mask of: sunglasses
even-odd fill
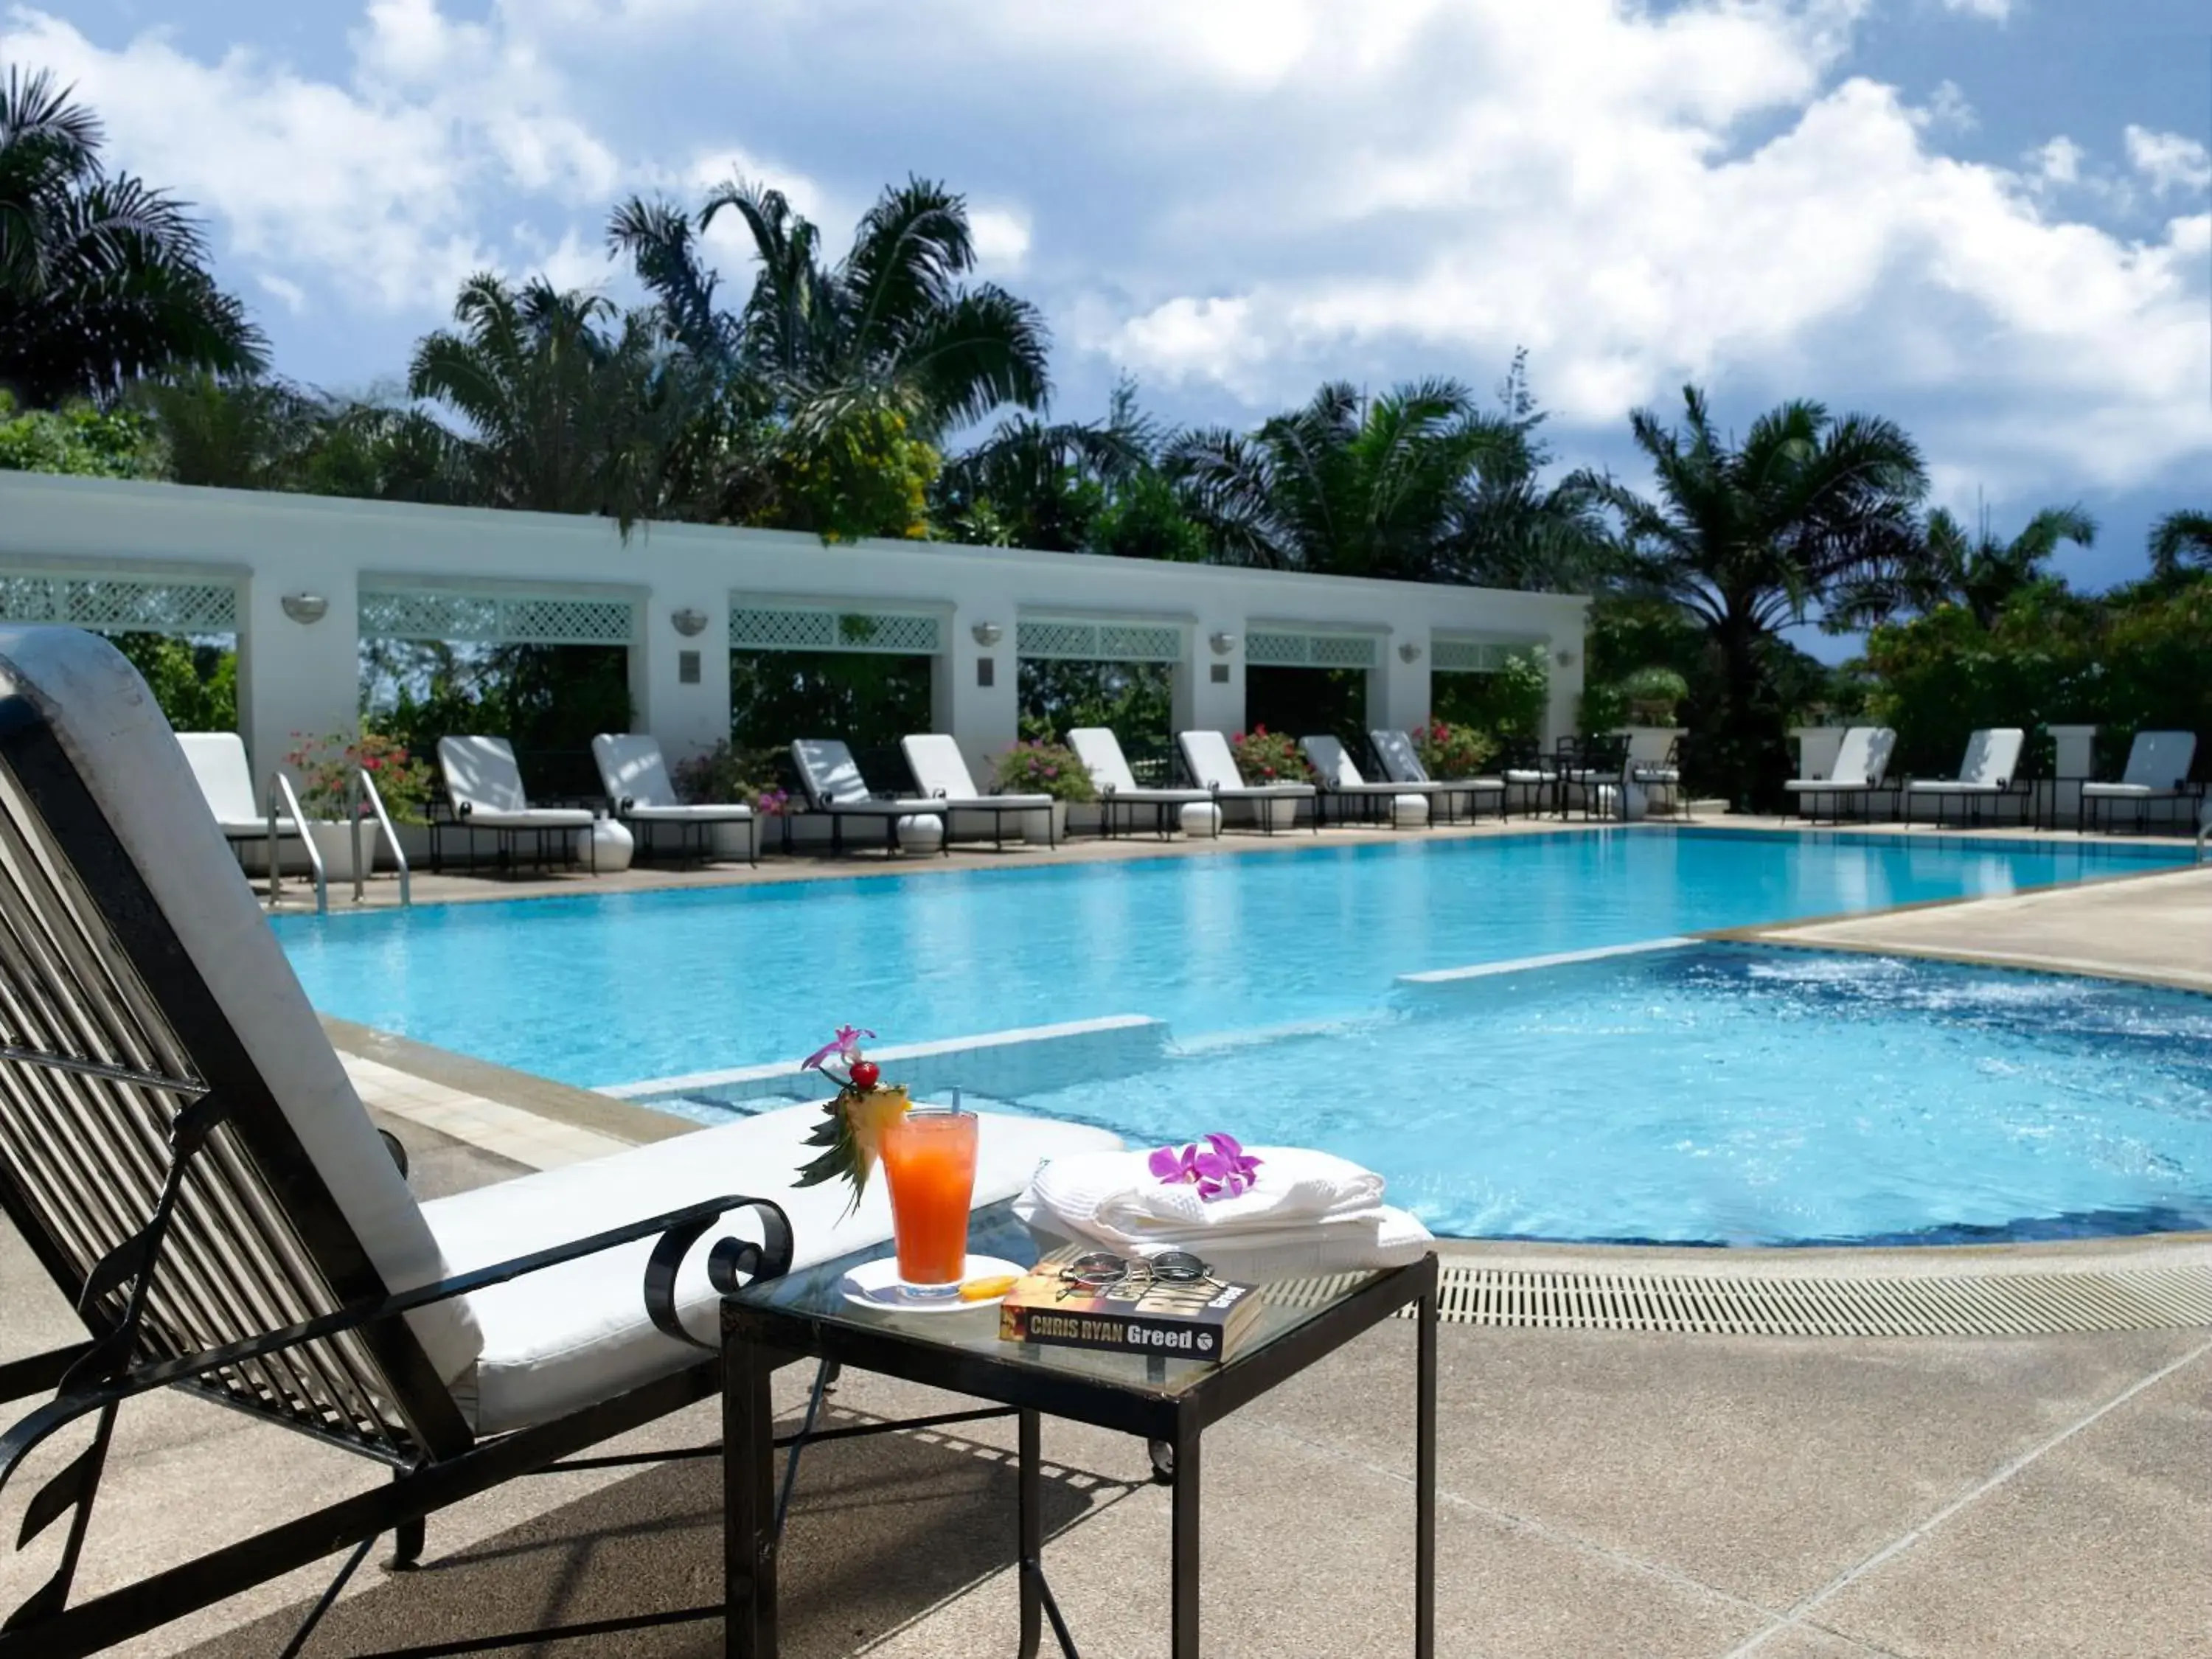
[[[1167,1285],[1207,1284],[1220,1286],[1209,1265],[1191,1252],[1169,1251],[1150,1258],[1126,1258],[1107,1252],[1089,1252],[1075,1257],[1060,1268],[1058,1275],[1062,1284],[1058,1300],[1081,1291],[1097,1291],[1127,1283]]]

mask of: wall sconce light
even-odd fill
[[[1555,660],[1558,665],[1563,669],[1571,667],[1576,660],[1576,654],[1572,650],[1562,648],[1556,653]]]
[[[679,635],[688,638],[696,636],[703,632],[708,623],[707,613],[689,606],[677,609],[671,615],[671,623]]]
[[[1401,643],[1397,648],[1401,661],[1409,665],[1418,660],[1421,654],[1422,647],[1418,642],[1408,641]]]
[[[323,595],[302,592],[283,595],[280,601],[281,607],[286,616],[296,623],[305,625],[312,624],[321,619],[327,612],[329,600]]]
[[[1233,651],[1237,642],[1235,635],[1225,631],[1220,631],[1209,635],[1210,647],[1217,655],[1226,656]]]
[[[978,645],[987,648],[996,646],[1004,637],[1005,629],[996,622],[984,621],[973,625],[971,632]]]

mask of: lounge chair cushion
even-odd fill
[[[1237,769],[1229,740],[1218,731],[1188,731],[1178,734],[1177,741],[1194,781],[1224,799],[1305,798],[1315,794],[1313,785],[1299,782],[1249,785]]]
[[[751,808],[744,805],[677,804],[673,805],[632,805],[623,812],[624,817],[636,821],[655,823],[718,823],[750,821],[753,815]]]
[[[239,836],[256,831],[266,836],[269,820],[255,787],[243,739],[235,732],[193,732],[175,734],[210,812],[228,836]],[[298,836],[298,828],[288,815],[278,818],[279,836]]]
[[[504,738],[482,735],[441,737],[436,747],[447,791],[456,810],[482,823],[490,823],[489,814],[525,814],[532,811],[510,742]]]
[[[2002,793],[2009,789],[2017,772],[2026,733],[2022,728],[1993,728],[1972,732],[1957,777],[1947,780],[1912,780],[1908,786],[1909,793],[1942,795],[1974,795]]]
[[[1139,786],[1120,746],[1116,734],[1109,728],[1075,728],[1067,732],[1069,745],[1084,764],[1102,797],[1124,803],[1164,805],[1202,803],[1212,799],[1210,791],[1194,789],[1150,788]]]
[[[1431,795],[1439,793],[1443,786],[1425,782],[1367,781],[1340,740],[1329,735],[1301,738],[1301,746],[1308,763],[1331,793],[1351,795],[1396,796],[1401,794]]]
[[[888,1239],[892,1222],[880,1172],[854,1212],[843,1182],[795,1189],[793,1175],[815,1152],[803,1144],[820,1110],[812,1104],[781,1109],[583,1164],[569,1165],[431,1202],[422,1213],[458,1270],[489,1264],[712,1197],[737,1194],[769,1198],[783,1207],[793,1227],[795,1269],[817,1264]],[[649,1322],[641,1293],[650,1239],[495,1287],[471,1298],[484,1338],[476,1366],[455,1385],[456,1398],[480,1434],[497,1433],[546,1419],[702,1361],[705,1353],[663,1334]],[[1117,1137],[1101,1130],[1039,1119],[981,1114],[975,1204],[1012,1198],[1047,1158],[1117,1146]],[[703,1340],[717,1340],[718,1299],[706,1275],[708,1240],[694,1248],[678,1281],[678,1307],[688,1329]],[[758,1237],[749,1216],[732,1231]]]
[[[2193,732],[2147,731],[2135,734],[2121,781],[2118,785],[2091,783],[2083,785],[2083,793],[2110,798],[2137,799],[2187,793],[2187,783],[2194,760],[2197,739]]]
[[[489,810],[472,805],[462,817],[462,823],[471,828],[520,830],[549,830],[566,829],[588,829],[594,821],[594,814],[586,808],[528,808],[513,811]]]
[[[941,799],[947,806],[986,810],[1048,810],[1054,798],[1042,794],[986,794],[977,789],[956,739],[946,734],[908,734],[901,739],[901,749],[923,793]]]
[[[607,799],[623,811],[633,813],[644,807],[673,807],[683,804],[669,774],[659,740],[646,733],[601,733],[592,738],[592,752]]]
[[[1414,784],[1431,781],[1408,732],[1402,730],[1376,730],[1370,732],[1370,740],[1389,780],[1401,784]]]
[[[79,629],[0,629],[0,686],[26,696],[42,711],[248,1055],[337,1206],[389,1288],[409,1288],[447,1276],[448,1264],[362,1105],[227,842],[208,814],[194,771],[139,675],[110,644]],[[480,1335],[467,1307],[453,1302],[407,1316],[434,1368],[447,1380],[465,1373],[477,1357]]]

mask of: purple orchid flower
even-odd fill
[[[1263,1160],[1243,1152],[1241,1144],[1231,1135],[1209,1133],[1204,1150],[1194,1143],[1179,1150],[1165,1146],[1153,1151],[1148,1158],[1148,1170],[1164,1184],[1196,1184],[1202,1201],[1238,1196],[1256,1184],[1257,1171]]]
[[[825,1062],[834,1056],[848,1065],[860,1057],[860,1038],[875,1038],[876,1033],[872,1030],[846,1025],[839,1027],[832,1041],[802,1060],[800,1069],[825,1069]]]

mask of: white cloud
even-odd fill
[[[1920,124],[1936,129],[1970,132],[1979,125],[1978,114],[1958,83],[1947,78],[1937,85],[1925,106],[1916,116]]]
[[[978,204],[971,204],[969,218],[977,263],[982,275],[996,278],[1018,274],[1027,264],[1033,234],[1028,216],[1017,209]]]
[[[2027,156],[2034,176],[2041,183],[2055,185],[2069,185],[2080,182],[2085,152],[2078,143],[2062,134],[2051,139]]]
[[[307,302],[305,290],[297,283],[277,275],[264,271],[256,273],[255,281],[261,289],[278,300],[291,313],[297,315],[306,312]]]
[[[2008,21],[2014,9],[2015,0],[1943,0],[1944,8],[1950,12],[1998,22]]]
[[[2203,143],[2179,133],[2153,131],[2131,124],[2125,129],[2124,138],[2130,162],[2148,179],[2154,193],[2161,197],[2173,191],[2202,191],[2212,186],[2212,151]]]

